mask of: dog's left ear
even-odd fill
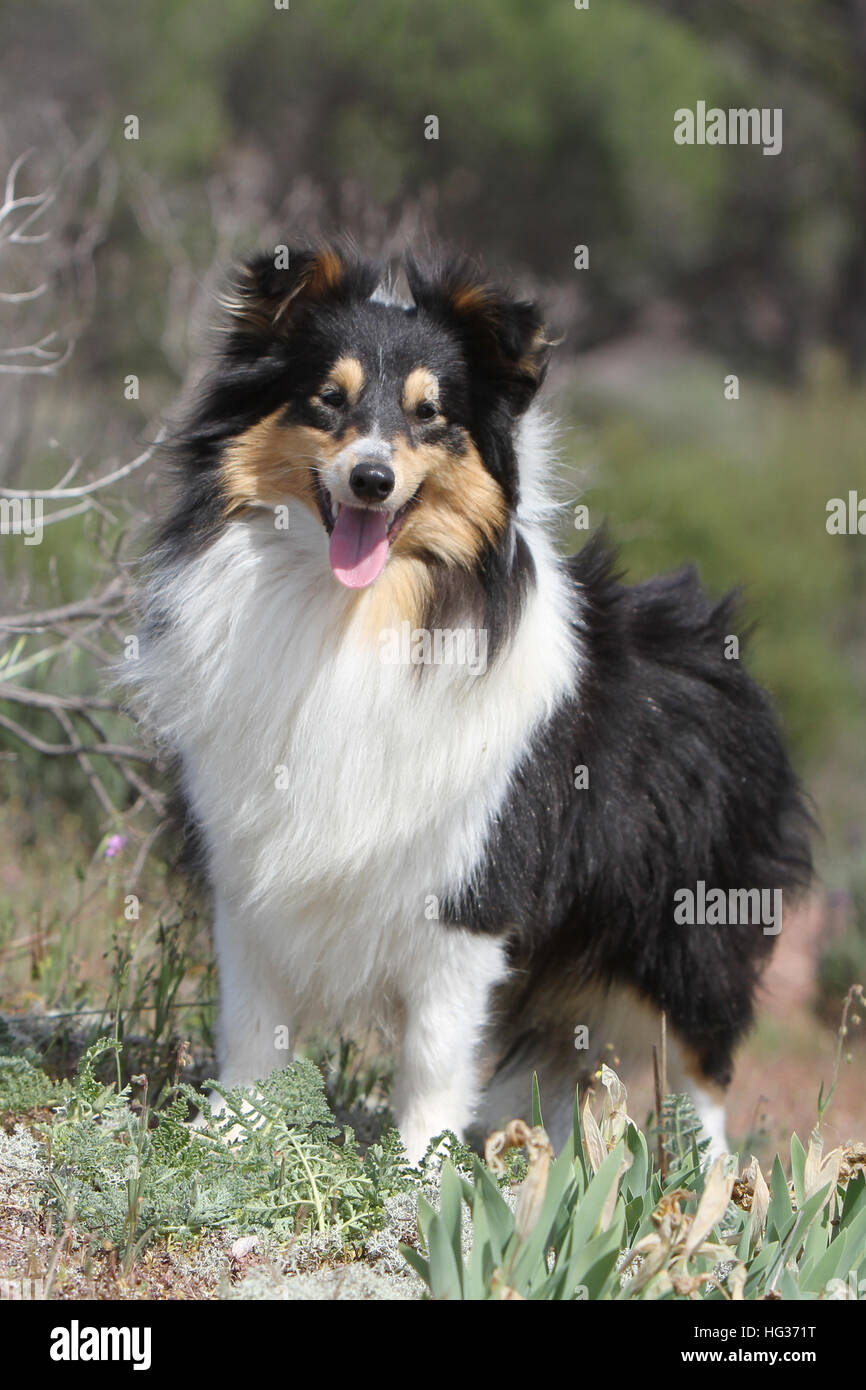
[[[371,295],[379,279],[379,270],[375,265],[351,259],[338,247],[326,246],[316,249],[280,246],[275,255],[261,254],[242,264],[235,272],[230,292],[223,299],[223,305],[231,315],[235,340],[244,345],[250,343],[261,345],[290,336],[300,311],[309,306],[353,298],[363,299]]]
[[[546,336],[539,307],[530,301],[518,300],[486,281],[469,261],[457,258],[436,271],[425,271],[412,259],[407,264],[407,279],[416,306],[458,334],[474,373],[485,379],[499,395],[504,397],[516,415],[527,408],[544,378],[552,344]]]

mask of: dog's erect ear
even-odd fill
[[[377,267],[348,260],[340,250],[330,247],[314,250],[279,247],[274,254],[262,254],[243,264],[235,273],[229,294],[224,297],[223,304],[232,316],[236,337],[261,341],[283,337],[291,332],[293,321],[302,306],[354,298],[368,298],[378,284],[379,272]]]
[[[413,260],[407,262],[407,279],[416,306],[458,334],[473,371],[482,375],[508,402],[516,415],[526,409],[543,380],[552,344],[547,338],[539,308],[532,302],[515,299],[487,281],[467,259],[457,258],[432,271],[425,270]]]

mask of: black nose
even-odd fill
[[[362,463],[355,464],[350,474],[349,484],[355,496],[364,501],[382,501],[390,495],[395,485],[395,474],[389,466],[378,463]]]

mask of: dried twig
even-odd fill
[[[90,695],[71,697],[21,688],[0,682],[0,698],[32,707],[83,713],[90,710],[97,710],[120,713],[122,708],[110,699]]]
[[[24,743],[36,751],[49,756],[57,756],[87,754],[98,754],[117,759],[128,759],[154,765],[158,762],[156,755],[148,753],[131,745],[125,745],[105,743],[83,744],[77,741],[66,744],[51,744],[37,737],[21,726],[4,716],[0,716],[0,725],[12,733]]]
[[[88,596],[57,608],[4,616],[0,616],[0,628],[12,632],[41,632],[76,620],[94,618],[100,620],[122,612],[128,603],[128,592],[122,579],[115,577],[100,594]]]
[[[32,490],[13,489],[0,487],[0,497],[48,501],[72,498],[81,498],[112,486],[152,460],[167,436],[164,427],[142,453],[125,465],[88,483],[73,487],[57,487],[52,489]]]

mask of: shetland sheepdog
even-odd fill
[[[147,557],[138,679],[140,716],[177,761],[182,792],[203,848],[220,980],[219,1079],[248,1086],[286,1063],[285,1038],[390,1028],[400,1052],[392,1101],[407,1154],[415,1162],[443,1129],[475,1137],[527,1109],[532,1072],[537,1072],[546,1126],[555,1144],[569,1131],[575,1090],[615,1048],[624,1075],[648,1054],[664,1010],[668,1026],[668,1090],[689,1091],[715,1150],[726,1149],[723,1103],[735,1046],[751,1022],[758,978],[780,918],[759,905],[802,889],[810,877],[809,820],[767,697],[731,654],[735,600],[708,601],[691,569],[625,587],[602,536],[568,559],[557,553],[552,428],[535,401],[551,348],[538,307],[493,284],[465,258],[405,266],[410,298],[394,298],[376,266],[330,245],[251,259],[232,280],[224,342],[176,441],[177,501]]]

